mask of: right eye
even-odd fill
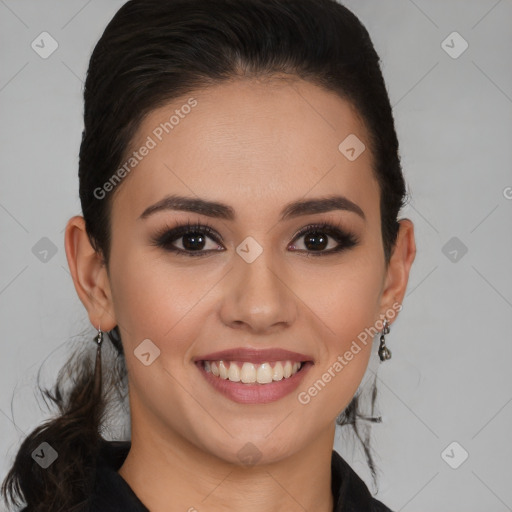
[[[220,245],[220,238],[211,226],[199,223],[195,224],[187,223],[172,228],[166,227],[157,233],[152,240],[152,244],[174,253],[195,257],[200,256],[204,256],[214,251],[218,251],[218,249],[203,250],[206,243],[206,239],[209,238]],[[182,238],[181,244],[183,248],[176,247],[175,242]]]

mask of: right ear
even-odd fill
[[[68,264],[75,288],[80,299],[87,310],[90,321],[97,330],[100,326],[102,331],[109,331],[117,325],[113,305],[112,296],[107,268],[103,260],[102,254],[95,251],[90,242],[85,226],[85,219],[81,216],[74,216],[67,222],[65,233],[65,247]]]

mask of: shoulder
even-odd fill
[[[118,472],[130,449],[131,445],[131,441],[111,441],[101,440],[95,478],[94,491],[90,498],[88,505],[89,512],[150,512],[139,499],[131,488]]]
[[[94,486],[91,494],[88,499],[87,503],[81,505],[81,510],[89,512],[149,512],[148,510],[135,494],[128,484],[121,476],[118,471],[125,459],[130,449],[131,445],[131,441],[108,441],[104,439],[100,439],[99,447],[94,476]],[[27,505],[18,512],[34,512]]]
[[[332,475],[332,490],[334,501],[334,512],[393,512],[389,508],[380,501],[373,497],[365,483],[341,456],[333,449],[331,465]]]

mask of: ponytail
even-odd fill
[[[117,355],[113,363],[102,362],[97,351],[95,365],[90,352],[95,349],[89,338],[81,343],[81,347],[74,351],[60,371],[52,390],[37,387],[44,397],[49,398],[58,409],[59,414],[38,426],[23,441],[17,453],[13,464],[2,484],[1,492],[5,500],[18,508],[21,500],[25,502],[27,512],[79,512],[87,510],[87,502],[93,491],[96,464],[106,408],[111,392],[115,389],[122,397],[124,389],[119,385],[125,382],[126,370],[119,334],[117,327],[108,334],[113,347]],[[109,355],[106,346],[95,350],[102,350],[105,357]],[[68,379],[72,383],[66,386]]]

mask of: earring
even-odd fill
[[[379,356],[381,361],[387,360],[391,358],[391,352],[385,343],[385,335],[390,332],[389,323],[386,317],[383,322],[383,327],[380,338],[380,345],[378,351]]]
[[[97,344],[96,358],[94,374],[94,393],[97,397],[101,392],[102,381],[101,360],[101,350],[103,339],[103,333],[100,327],[98,327],[98,333],[93,339]]]
[[[123,349],[118,326],[116,326],[111,330],[106,332],[111,342],[112,343],[119,354],[123,354]]]

